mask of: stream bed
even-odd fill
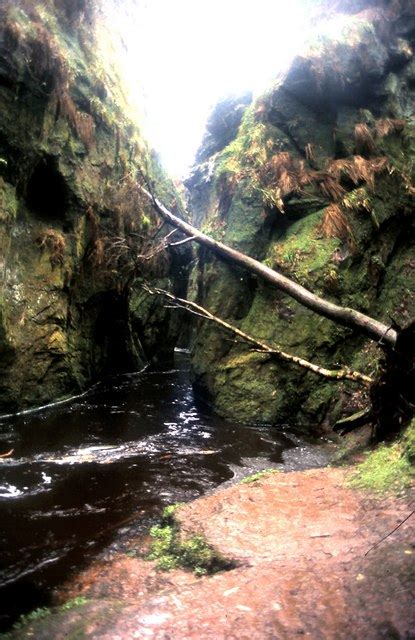
[[[175,370],[124,375],[102,384],[80,399],[32,414],[0,420],[0,454],[13,449],[12,455],[0,459],[0,630],[5,629],[20,613],[48,604],[52,589],[97,555],[122,550],[127,539],[145,532],[167,504],[191,500],[225,483],[235,482],[252,473],[272,466],[290,470],[327,465],[329,453],[325,441],[306,442],[291,430],[233,424],[210,415],[195,404],[190,383],[188,357],[177,353]]]

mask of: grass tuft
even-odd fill
[[[269,468],[246,477],[241,480],[240,484],[249,484],[265,478],[273,474],[278,473],[279,473],[279,470],[274,468]]]
[[[158,570],[167,571],[180,567],[192,570],[197,575],[202,575],[211,574],[229,567],[229,562],[225,559],[208,543],[203,535],[194,535],[184,540],[180,539],[178,526],[173,525],[155,525],[150,530],[150,535],[152,539],[151,547],[147,559],[156,561]]]
[[[359,465],[357,470],[350,480],[350,485],[355,488],[370,490],[375,492],[382,493],[392,491],[398,491],[407,487],[410,483],[414,473],[414,468],[409,459],[404,453],[400,442],[390,446],[382,445],[375,450],[369,453],[364,461]]]

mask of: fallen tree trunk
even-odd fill
[[[367,386],[373,382],[372,378],[360,372],[344,367],[339,369],[331,370],[284,351],[279,347],[274,345],[270,345],[259,340],[211,313],[205,308],[191,301],[176,296],[167,291],[155,287],[143,286],[146,291],[153,295],[160,295],[174,302],[177,307],[185,309],[196,315],[213,322],[237,336],[243,341],[256,347],[256,351],[274,356],[281,360],[295,364],[325,378],[337,381],[347,379]]]
[[[179,229],[194,241],[209,248],[218,255],[230,260],[241,267],[259,276],[316,313],[346,327],[354,329],[387,347],[394,348],[397,338],[397,333],[395,329],[360,312],[350,308],[337,305],[320,297],[289,278],[254,259],[212,238],[178,217],[170,211],[148,190],[140,186],[141,191],[150,199],[161,216],[166,222]]]

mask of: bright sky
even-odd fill
[[[300,49],[308,31],[308,15],[305,9],[306,0],[132,0],[118,3],[118,7],[109,20],[121,31],[125,45],[123,57],[133,99],[145,112],[144,133],[160,155],[165,167],[173,177],[181,177],[187,173],[201,140],[209,111],[221,97],[250,90],[259,91],[286,66],[293,55]]]

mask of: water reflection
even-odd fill
[[[193,499],[232,477],[282,463],[282,452],[305,445],[293,436],[265,427],[248,427],[225,422],[205,414],[195,405],[188,377],[186,357],[178,356],[178,370],[122,377],[69,404],[35,414],[22,416],[0,422],[0,451],[14,450],[10,457],[0,459],[0,508],[1,526],[0,593],[3,621],[19,610],[43,604],[51,588],[62,581],[68,573],[108,544],[122,544],[122,537],[143,530],[167,503]]]

